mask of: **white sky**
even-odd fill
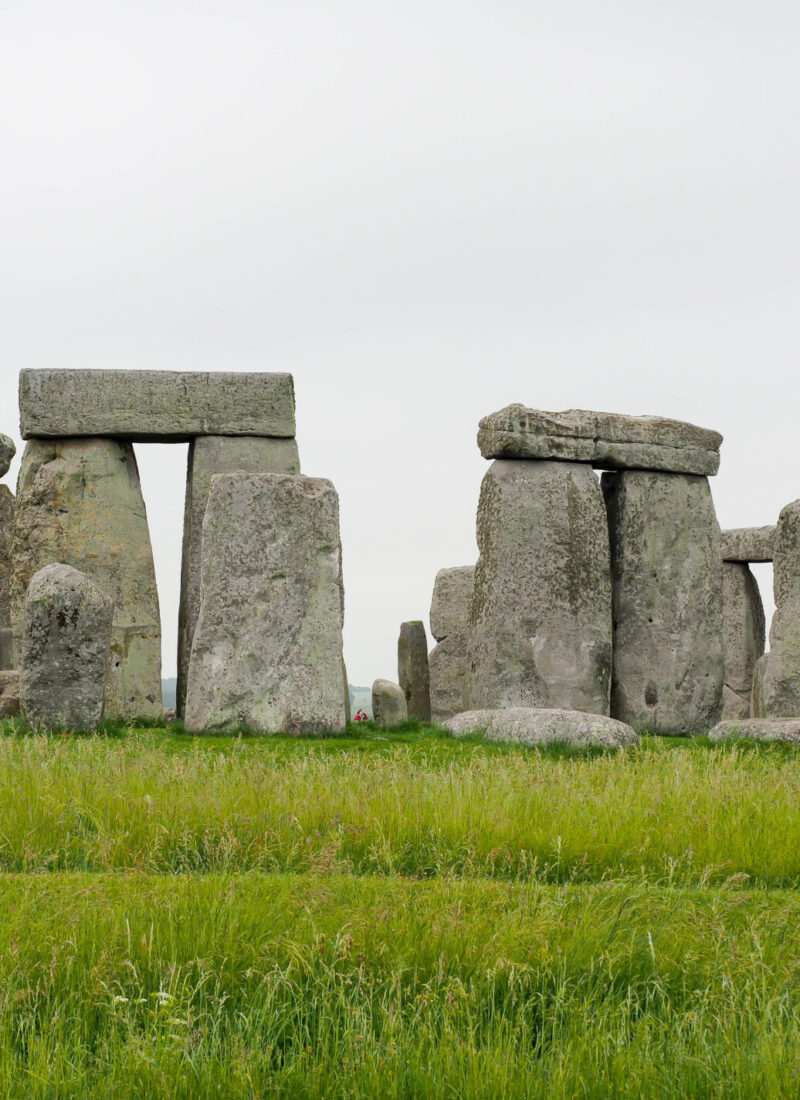
[[[331,478],[340,493],[347,611],[345,641],[351,683],[396,676],[396,637],[401,619],[426,618],[436,569],[475,561],[475,510],[484,466],[474,442],[478,418],[514,400],[546,409],[581,407],[681,417],[724,433],[723,465],[712,485],[722,526],[766,525],[800,492],[797,450],[800,384],[800,143],[800,6],[768,0],[617,0],[358,2],[0,0],[0,429],[19,440],[15,380],[21,367],[92,367],[292,371],[303,472]],[[164,675],[174,674],[185,448],[137,447],[156,558],[164,629]]]

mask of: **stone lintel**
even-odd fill
[[[746,563],[753,563],[772,562],[776,526],[772,525],[758,528],[745,528],[722,530],[721,535],[722,555],[723,561]]]

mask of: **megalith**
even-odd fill
[[[160,617],[151,543],[134,451],[131,443],[99,438],[28,441],[19,475],[14,527],[14,575],[12,581],[12,621],[19,642],[26,591],[35,572],[56,561],[86,572],[113,601],[114,617],[105,696],[106,718],[159,717],[163,714],[161,690]]]
[[[378,679],[373,682],[372,693],[372,702],[373,718],[376,725],[382,728],[390,728],[404,725],[408,719],[408,713],[405,693],[399,685],[385,679]]]
[[[440,722],[469,708],[467,692],[468,634],[475,570],[474,566],[441,569],[437,574],[434,586],[430,615],[431,632],[438,643],[429,655],[431,717],[434,722]]]
[[[15,499],[7,485],[0,485],[0,669],[12,669],[16,667],[13,639],[13,633],[11,629],[11,585],[13,573],[13,564],[12,543]]]
[[[611,586],[606,516],[598,478],[588,465],[558,461],[500,459],[493,462],[483,480],[478,510],[477,531],[480,556],[476,566],[470,623],[468,694],[473,709],[518,707],[561,708],[608,715],[611,666]]]
[[[723,628],[725,648],[725,663],[722,720],[750,717],[751,699],[755,664],[765,651],[765,615],[757,582],[747,563],[741,562],[723,561],[722,572],[723,598]]]
[[[424,625],[421,621],[402,622],[398,643],[398,679],[405,696],[409,718],[414,718],[424,723],[430,723],[431,717],[430,680],[427,641]]]
[[[337,492],[329,481],[294,475],[235,473],[213,476],[202,531],[200,604],[189,665],[185,718],[186,726],[194,731],[221,730],[242,726],[262,732],[321,733],[343,729],[346,719],[343,680],[342,626],[344,605]]]
[[[113,622],[112,600],[84,573],[64,564],[56,563],[42,568],[31,579],[25,598],[20,649],[19,681],[22,710],[29,724],[49,728],[84,731],[94,729],[102,719]]]
[[[257,473],[300,474],[300,465],[297,444],[295,438],[267,438],[248,436],[201,436],[194,439],[189,446],[185,506],[178,638],[177,713],[182,716],[185,709],[186,685],[192,642],[199,606],[202,525],[213,475],[238,472]]]
[[[774,541],[773,575],[775,610],[770,631],[770,651],[758,661],[754,677],[753,694],[753,717],[781,718],[800,717],[800,499],[786,506],[780,513]]]
[[[724,660],[722,616],[722,567],[720,533],[707,478],[685,474],[629,470],[602,475],[608,513],[612,568],[614,637],[611,715],[638,730],[664,734],[685,734],[708,731],[721,718]]]
[[[9,469],[13,458],[16,453],[16,447],[12,439],[4,434],[0,433],[0,477],[5,476]]]

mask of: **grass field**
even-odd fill
[[[332,739],[196,738],[164,729],[114,729],[93,738],[34,735],[0,723],[0,1095],[12,1097],[786,1097],[800,1094],[800,757],[793,747],[646,739],[637,748],[616,754],[516,749],[474,741],[458,742],[426,729]]]

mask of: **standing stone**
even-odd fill
[[[607,715],[611,666],[611,587],[606,517],[598,479],[589,466],[568,462],[523,460],[496,460],[483,478],[478,513],[478,540],[480,555],[476,568],[471,617],[469,684],[470,706],[475,709],[516,707],[563,708]]]
[[[225,436],[205,436],[194,439],[189,447],[185,507],[178,640],[177,711],[181,717],[185,710],[186,685],[193,636],[199,608],[202,525],[213,475],[238,472],[261,473],[300,474],[300,464],[296,440],[292,439]]]
[[[429,656],[431,714],[433,722],[441,722],[469,708],[467,693],[468,678],[469,618],[474,584],[475,566],[439,570],[435,582],[430,614],[431,631],[438,643]]]
[[[0,669],[14,669],[16,665],[11,627],[11,582],[13,574],[12,543],[15,498],[6,485],[0,485]]]
[[[0,719],[19,717],[21,712],[19,693],[19,674],[17,670],[0,670]]]
[[[16,453],[16,447],[12,439],[3,434],[0,434],[0,477],[5,476],[9,469],[13,458]]]
[[[602,476],[608,511],[613,581],[614,657],[610,714],[638,730],[669,735],[708,731],[719,719],[722,708],[724,653],[722,618],[722,569],[719,527],[706,477],[632,470]]]
[[[35,574],[28,587],[24,610],[20,656],[20,695],[23,712],[30,725],[55,729],[88,730],[95,729],[102,719],[113,615],[113,601],[84,573],[61,563],[46,566]]]
[[[753,701],[753,715],[757,718],[777,718],[800,717],[800,499],[786,506],[780,513],[774,543],[774,581],[775,610],[770,631],[770,651],[758,661],[754,678]]]
[[[765,615],[757,582],[748,565],[743,563],[723,561],[722,579],[723,583],[723,626],[725,646],[725,665],[722,719],[748,718],[751,712],[751,702],[754,667],[764,652],[765,640]]]
[[[12,582],[12,622],[19,637],[26,590],[33,575],[45,565],[60,561],[86,572],[114,602],[114,620],[105,701],[106,718],[162,717],[159,605],[147,519],[132,445],[108,439],[66,439],[53,441],[33,440],[27,443],[19,476],[14,538],[14,576]]]
[[[373,718],[376,725],[382,728],[390,728],[404,725],[408,720],[408,712],[405,694],[400,686],[390,681],[383,679],[378,679],[373,683],[372,694],[372,702]]]
[[[343,590],[337,493],[330,481],[299,476],[238,473],[213,477],[203,526],[202,543],[201,600],[191,653],[186,700],[186,726],[199,731],[243,727],[263,732],[321,733],[343,729],[346,717],[343,687]]]
[[[424,625],[421,621],[402,622],[398,645],[398,679],[406,700],[408,716],[424,723],[430,723],[431,717],[430,680],[427,641]]]

